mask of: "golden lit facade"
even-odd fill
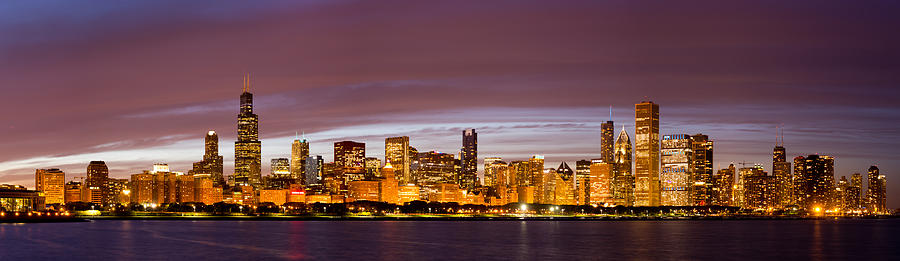
[[[365,172],[365,143],[349,141],[334,142],[334,156],[335,170],[347,179],[347,181],[360,180],[364,178]]]
[[[421,199],[420,194],[420,190],[419,186],[412,184],[406,184],[399,186],[398,193],[398,200],[400,204],[413,201],[419,200]]]
[[[692,160],[693,154],[691,137],[685,134],[664,135],[661,142],[661,158],[662,166],[660,174],[660,179],[661,193],[660,204],[664,206],[689,206],[694,204],[689,190],[692,184],[691,180]]]
[[[545,203],[544,196],[546,189],[544,179],[545,181],[544,168],[544,155],[534,155],[528,162],[528,170],[527,170],[529,182],[529,186],[533,187],[531,198],[533,203]]]
[[[695,134],[690,137],[692,146],[692,151],[690,177],[690,188],[689,188],[692,206],[703,206],[711,204],[712,200],[710,191],[713,185],[713,156],[714,142],[707,135],[699,134]]]
[[[306,161],[309,156],[309,142],[305,138],[303,139],[298,138],[292,141],[290,164],[290,174],[292,178],[302,184],[306,184],[306,178],[305,174],[306,170]]]
[[[660,149],[659,114],[659,106],[652,102],[643,102],[635,105],[635,173],[635,191],[634,189],[635,206],[660,206]]]
[[[37,169],[35,172],[35,190],[43,192],[46,204],[65,204],[65,173],[57,168],[51,168],[49,169]]]
[[[602,159],[594,159],[591,164],[590,171],[589,185],[590,187],[588,198],[589,198],[589,204],[601,206],[606,204],[610,204],[614,203],[612,199],[611,182],[612,174],[612,164],[604,162]]]
[[[399,137],[390,137],[385,139],[385,163],[389,163],[393,166],[394,172],[397,176],[397,179],[402,183],[416,183],[412,175],[410,167],[412,157],[409,144],[409,137],[405,136]]]
[[[635,180],[632,171],[632,146],[630,137],[624,127],[623,128],[616,140],[614,148],[614,154],[613,194],[613,204],[623,206],[634,206],[634,192]]]
[[[253,95],[249,92],[250,88],[250,78],[245,76],[243,92],[240,97],[240,112],[238,115],[238,121],[237,140],[235,143],[235,162],[234,181],[236,186],[253,186],[258,189],[261,185],[262,180],[261,171],[261,142],[259,141],[258,124],[258,115],[253,113]]]

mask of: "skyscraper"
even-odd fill
[[[885,176],[880,174],[879,168],[876,166],[871,166],[868,170],[868,183],[867,196],[868,204],[867,211],[874,213],[887,213],[886,196],[886,180]]]
[[[833,171],[834,161],[833,157],[829,156],[810,155],[807,157],[799,156],[794,159],[795,187],[795,195],[798,205],[808,210],[812,210],[816,208],[824,209],[828,207],[833,192],[834,180],[834,176]]]
[[[290,170],[291,178],[295,180],[300,184],[306,184],[306,177],[305,173],[306,169],[306,160],[309,156],[309,142],[304,138],[302,139],[298,137],[293,140],[292,145],[290,164]]]
[[[276,176],[290,176],[291,172],[290,168],[291,168],[289,159],[285,158],[275,158],[271,160],[271,165],[270,167],[271,171],[271,175]]]
[[[741,207],[749,209],[764,209],[770,206],[769,197],[767,197],[767,185],[769,180],[767,174],[759,164],[752,167],[741,168],[739,171],[742,190],[742,203]]]
[[[635,206],[660,206],[660,147],[659,124],[659,106],[652,102],[646,101],[635,105],[635,188],[634,192],[635,202]]]
[[[775,180],[775,202],[774,207],[779,208],[783,208],[786,206],[794,204],[794,194],[793,179],[791,171],[791,163],[786,161],[786,150],[783,146],[783,140],[781,145],[777,143],[773,151],[773,167],[772,169]]]
[[[321,156],[317,155],[315,156],[311,156],[306,158],[305,163],[305,168],[304,172],[305,176],[305,185],[321,184],[322,179],[322,175],[324,160]]]
[[[854,173],[851,177],[850,182],[847,193],[848,193],[848,208],[851,210],[860,210],[863,205],[861,191],[862,193],[862,177],[860,173]]]
[[[44,194],[46,204],[65,204],[65,173],[59,169],[55,168],[51,168],[49,169],[37,169],[35,172],[35,190],[43,192]]]
[[[508,180],[507,169],[508,165],[499,157],[486,157],[484,161],[484,172],[483,185],[494,188],[505,187],[509,187],[511,182]]]
[[[661,199],[660,204],[666,206],[688,206],[694,204],[689,190],[692,184],[691,180],[693,165],[693,154],[691,136],[684,134],[664,135],[661,142],[661,157],[662,167],[660,175],[661,195]]]
[[[97,204],[105,205],[109,204],[110,191],[108,181],[109,171],[107,166],[104,161],[91,161],[87,168],[87,178],[85,182],[86,189],[89,193],[89,197],[81,200]]]
[[[460,174],[460,188],[471,191],[474,189],[477,183],[477,134],[474,129],[467,129],[463,131],[462,142],[462,148],[460,156],[461,169]]]
[[[614,170],[613,200],[615,205],[630,206],[634,205],[634,176],[632,172],[632,146],[630,138],[624,127],[616,140],[614,149],[615,153],[613,166]]]
[[[690,190],[692,199],[692,205],[701,206],[711,204],[712,200],[710,193],[713,183],[713,154],[714,142],[706,135],[700,134],[696,134],[691,137],[693,154],[691,176],[690,180],[691,184]]]
[[[534,155],[528,162],[528,168],[527,173],[529,181],[529,185],[533,188],[532,194],[532,198],[534,203],[544,203],[544,192],[546,189],[544,179],[544,165],[545,163],[543,155]]]
[[[601,124],[601,158],[604,162],[608,163],[612,163],[614,160],[614,122],[611,120]]]
[[[410,156],[409,136],[402,136],[400,137],[390,137],[385,139],[385,163],[390,163],[393,169],[393,171],[400,183],[405,184],[414,183],[415,181],[411,174],[410,166],[412,157]]]
[[[259,189],[261,182],[261,144],[258,133],[258,116],[253,113],[253,95],[249,92],[251,86],[249,76],[244,78],[243,88],[243,92],[240,97],[240,112],[237,117],[238,121],[237,141],[235,143],[235,163],[234,180],[236,185],[247,185]]]
[[[735,176],[735,168],[733,164],[731,164],[725,169],[718,170],[715,178],[714,193],[716,201],[713,205],[724,206],[735,206],[735,192],[734,188]]]
[[[337,172],[348,181],[363,179],[365,175],[365,143],[349,141],[334,142],[334,161]]]
[[[201,174],[209,174],[215,185],[221,187],[226,183],[223,174],[223,156],[219,155],[218,137],[216,131],[210,130],[205,137],[204,144],[205,142],[205,152],[202,161],[193,163],[193,169],[189,172],[194,175]]]
[[[590,168],[589,188],[588,203],[595,205],[602,206],[605,204],[613,204],[611,185],[613,171],[612,164],[604,162],[602,159],[593,159]]]

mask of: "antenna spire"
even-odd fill
[[[610,104],[609,109],[609,121],[612,121],[613,120],[612,113],[612,107]]]

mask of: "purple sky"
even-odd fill
[[[633,104],[649,98],[660,105],[663,134],[680,132],[709,134],[716,142],[715,166],[723,168],[730,162],[757,162],[769,169],[776,125],[784,124],[789,157],[816,153],[835,156],[837,177],[863,171],[876,163],[888,177],[889,207],[900,207],[900,165],[896,151],[900,144],[900,33],[900,4],[892,1],[819,1],[807,3],[776,1],[491,1],[325,1],[217,1],[213,7],[205,3],[174,1],[130,2],[14,1],[0,5],[0,87],[3,91],[0,144],[0,183],[33,185],[34,168],[60,167],[71,177],[82,176],[89,160],[106,160],[114,177],[125,177],[162,161],[183,172],[203,155],[202,138],[209,128],[219,132],[227,173],[232,173],[233,145],[242,73],[252,72],[263,147],[264,166],[273,157],[287,157],[295,130],[304,130],[311,141],[313,152],[331,160],[332,142],[345,139],[366,142],[369,156],[382,157],[384,137],[407,135],[418,150],[458,151],[463,128],[476,128],[479,133],[479,155],[515,160],[542,153],[550,166],[599,156],[599,124],[608,118],[608,106],[613,106],[617,132],[625,125],[633,136]]]

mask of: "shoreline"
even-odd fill
[[[92,216],[88,217],[75,217],[87,221],[122,220],[158,220],[171,221],[175,220],[184,221],[347,221],[351,222],[356,221],[725,221],[748,220],[853,220],[876,219],[893,219],[898,217],[890,216],[866,217],[765,217],[743,216],[715,217],[592,217],[570,216],[527,216],[523,217],[503,216],[468,216],[464,217],[458,216]]]

